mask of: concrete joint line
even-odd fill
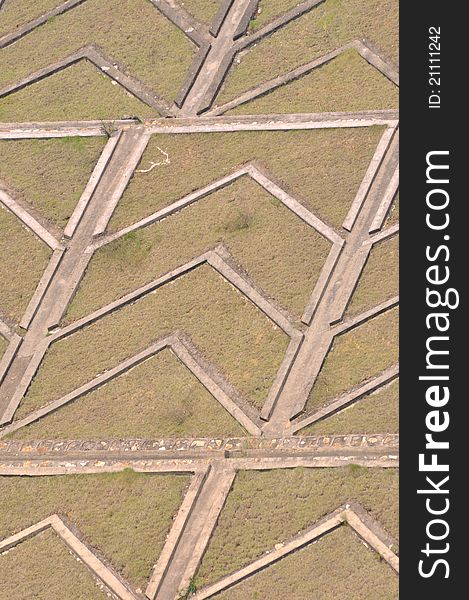
[[[146,131],[142,130],[134,140],[129,140],[123,136],[120,137],[120,142],[129,146],[128,151],[129,152],[125,168],[119,173],[120,179],[114,186],[107,205],[104,207],[99,217],[94,230],[93,235],[95,237],[103,234],[126,187],[134,171],[137,166],[148,143],[150,136]]]
[[[363,398],[365,395],[370,394],[385,386],[398,377],[399,371],[399,365],[394,365],[380,374],[355,389],[337,397],[325,406],[317,409],[308,414],[294,420],[285,431],[285,435],[292,435],[311,424],[321,421],[329,417]]]
[[[200,473],[195,473],[178,512],[157,562],[154,568],[145,592],[146,597],[152,600],[156,599],[161,584],[163,579],[167,573],[170,563],[176,552],[189,519],[191,516],[202,489],[211,469],[211,464],[207,469]]]
[[[255,574],[288,555],[303,548],[345,524],[349,525],[359,537],[363,540],[376,552],[398,573],[399,569],[399,558],[382,540],[374,531],[376,525],[377,530],[382,529],[371,518],[367,519],[371,527],[366,525],[348,504],[334,511],[322,519],[315,525],[304,533],[298,535],[283,543],[282,547],[273,550],[243,568],[213,584],[203,588],[193,596],[193,600],[205,600],[214,596],[220,592],[229,588]]]
[[[100,157],[94,168],[90,178],[64,230],[64,237],[71,238],[75,232],[86,210],[94,192],[101,179],[106,168],[112,158],[113,154],[122,134],[120,129],[116,135],[111,136],[106,144]]]
[[[121,600],[136,600],[136,596],[122,582],[111,569],[107,566],[67,527],[63,521],[56,513],[49,517],[22,531],[0,542],[0,552],[4,552],[13,548],[20,543],[50,528],[54,531],[57,535],[65,544],[83,563],[92,573],[99,580]]]
[[[37,221],[26,209],[21,206],[4,190],[0,189],[0,204],[17,217],[22,223],[26,227],[42,241],[53,250],[63,249],[63,247],[53,234]]]
[[[39,307],[56,273],[64,254],[65,250],[63,249],[56,249],[51,257],[47,266],[26,309],[19,324],[21,328],[26,329],[30,326],[32,320],[36,314]]]
[[[388,127],[383,134],[359,188],[355,198],[342,226],[346,230],[351,231],[357,219],[359,213],[364,203],[373,182],[376,176],[385,156],[395,132],[395,127]]]
[[[363,247],[372,246],[382,241],[384,241],[399,234],[399,225],[398,223],[394,225],[383,230],[367,239],[363,244]]]
[[[384,195],[380,205],[369,229],[369,233],[372,234],[380,230],[382,227],[398,189],[399,183],[399,166],[397,166],[391,179],[388,187]]]
[[[12,362],[16,356],[18,352],[20,346],[23,340],[17,333],[13,333],[10,338],[8,347],[7,348],[0,360],[0,386],[3,382],[6,374]]]
[[[347,333],[359,326],[376,317],[396,307],[399,303],[399,296],[395,296],[390,299],[376,306],[371,309],[360,314],[331,328],[334,337]]]
[[[40,419],[66,405],[98,389],[118,377],[126,373],[168,347],[173,353],[191,372],[218,402],[250,433],[255,436],[261,435],[261,430],[245,413],[231,397],[211,378],[209,374],[194,357],[183,340],[180,334],[176,333],[163,338],[132,357],[125,360],[115,367],[105,372],[60,398],[34,411],[25,417],[0,430],[0,439],[11,433]],[[222,380],[222,375],[217,373],[217,379]]]

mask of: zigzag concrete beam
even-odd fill
[[[28,229],[53,250],[61,250],[63,247],[53,234],[41,224],[23,207],[19,204],[4,190],[0,189],[0,204],[16,216]]]
[[[302,417],[293,420],[290,425],[285,431],[285,435],[291,435],[312,424],[321,421],[330,416],[353,404],[365,396],[385,386],[398,377],[399,371],[399,366],[395,365],[360,386],[356,389],[340,395],[325,406],[321,407]]]
[[[63,70],[72,65],[84,59],[88,60],[106,75],[118,83],[131,94],[141,101],[153,108],[163,116],[168,116],[172,113],[161,98],[134,77],[127,76],[122,70],[115,66],[116,61],[105,57],[102,50],[90,45],[84,47],[68,56],[43,68],[15,83],[7,86],[0,90],[0,98],[7,96]]]
[[[0,553],[8,550],[14,547],[20,543],[50,528],[51,528],[66,545],[83,563],[92,573],[94,577],[101,581],[107,588],[121,600],[135,600],[137,598],[113,571],[107,566],[66,526],[64,522],[56,513],[49,517],[22,531],[0,542]]]
[[[46,405],[23,418],[0,430],[0,439],[11,433],[40,419],[66,405],[101,387],[107,383],[120,376],[168,347],[177,357],[192,373],[221,405],[252,435],[260,435],[261,431],[259,427],[225,391],[211,378],[209,374],[195,358],[188,348],[180,334],[176,333],[165,337],[151,345],[146,349],[109,370],[64,396]],[[223,379],[219,373],[217,379]],[[225,385],[225,390],[229,385]]]
[[[207,115],[214,116],[221,115],[230,110],[266,94],[278,88],[304,76],[310,73],[319,67],[323,66],[350,49],[355,49],[365,60],[398,86],[398,78],[389,66],[364,43],[359,40],[355,40],[336,49],[287,73],[254,87],[235,99],[208,112]]]
[[[29,22],[9,33],[0,37],[0,48],[3,48],[17,41],[25,36],[39,26],[47,22],[51,18],[60,15],[77,6],[83,3],[86,0],[69,0],[45,13],[39,17]],[[0,8],[2,7],[3,0],[0,3]]]
[[[139,299],[169,282],[189,272],[202,264],[207,263],[243,294],[262,312],[290,337],[290,342],[266,401],[266,407],[274,406],[295,357],[301,344],[303,334],[294,327],[286,317],[256,290],[239,274],[231,267],[214,251],[209,251],[167,274],[113,302],[64,328],[58,329],[38,343],[34,353],[0,421],[0,425],[6,425],[11,421],[17,408],[39,367],[50,344],[71,334],[109,314]]]
[[[194,600],[205,600],[214,596],[222,591],[232,587],[236,584],[264,569],[275,562],[304,547],[323,536],[333,531],[342,525],[347,524],[398,573],[399,569],[399,558],[378,535],[382,528],[369,518],[368,525],[363,522],[358,514],[348,504],[334,511],[322,519],[310,529],[298,535],[283,543],[282,547],[273,549],[252,563],[215,583],[203,588],[193,596]]]

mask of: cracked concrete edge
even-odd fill
[[[170,563],[175,553],[189,519],[193,511],[198,498],[211,468],[209,464],[206,470],[198,473],[194,473],[190,486],[186,493],[159,557],[154,567],[146,589],[144,594],[151,600],[155,600],[161,583],[168,569]]]
[[[64,254],[64,249],[55,249],[52,255],[35,291],[23,315],[19,324],[22,329],[28,329],[42,301],[59,266]]]
[[[51,18],[60,15],[77,6],[83,3],[86,0],[68,0],[62,4],[46,12],[42,15],[21,26],[14,31],[6,34],[0,37],[0,48],[3,48],[19,40],[41,25],[47,22]],[[3,0],[0,3],[0,7],[1,7]]]
[[[395,296],[368,310],[342,322],[332,327],[334,338],[347,333],[384,313],[398,306],[399,302],[399,296]]]
[[[209,41],[208,27],[197,19],[179,3],[169,2],[165,0],[149,0],[159,11],[163,15],[178,28],[195,44],[200,47]]]
[[[360,514],[355,511],[356,506],[346,504],[333,511],[316,522],[312,527],[298,534],[265,553],[260,557],[244,567],[220,580],[201,589],[193,595],[193,600],[206,600],[254,575],[269,566],[292,553],[301,549],[345,524],[349,525],[359,537],[363,540],[388,563],[397,573],[399,569],[399,560],[395,553],[384,543],[380,536],[375,533],[375,528],[380,534],[382,527],[368,516],[366,524],[361,517],[366,511],[359,506]]]
[[[93,234],[94,238],[104,233],[121,197],[124,192],[133,173],[139,162],[148,143],[150,136],[148,132],[142,129],[139,133],[138,139],[131,144],[122,136],[119,141],[123,144],[130,145],[129,151],[125,168],[121,171],[119,180],[114,187],[110,196],[107,204],[103,209],[97,221]]]
[[[218,35],[226,17],[232,6],[235,0],[222,0],[219,8],[213,20],[209,30],[211,35],[215,37]]]
[[[19,219],[23,225],[39,238],[43,242],[53,250],[56,250],[63,247],[62,246],[52,233],[41,224],[24,208],[11,196],[4,190],[0,188],[0,204]]]
[[[194,438],[167,438],[145,439],[140,438],[120,439],[55,440],[51,439],[28,440],[16,439],[0,440],[0,459],[25,460],[35,457],[43,460],[60,461],[74,458],[78,460],[141,460],[152,459],[161,460],[166,456],[171,460],[189,451],[199,458],[216,458],[220,456],[228,458],[232,461],[239,458],[258,459],[262,460],[270,456],[282,459],[295,456],[361,455],[374,452],[399,451],[399,434],[391,433],[377,433],[373,434],[358,434],[303,436],[293,435],[286,437]]]
[[[210,477],[216,478],[216,487],[215,492],[211,497],[212,503],[199,536],[192,550],[190,558],[186,565],[179,583],[179,590],[186,589],[197,570],[202,560],[205,551],[216,525],[219,516],[224,506],[236,475],[236,471],[223,465],[220,470],[213,468],[204,485],[208,485]]]
[[[337,397],[327,404],[307,414],[293,419],[284,434],[289,435],[294,434],[307,426],[322,420],[338,412],[363,398],[363,396],[371,394],[390,383],[399,376],[399,365],[394,365],[380,374],[356,388]]]
[[[136,600],[136,597],[114,572],[99,559],[69,528],[57,514],[54,514],[45,519],[0,542],[0,553],[12,548],[24,541],[50,528],[53,530],[62,541],[81,561],[92,573],[101,582],[121,600]]]
[[[180,109],[187,97],[195,82],[211,49],[211,43],[204,43],[200,48],[192,63],[183,83],[178,92],[174,101],[175,105]]]
[[[143,128],[151,134],[166,133],[182,133],[251,131],[278,130],[369,127],[379,125],[396,127],[398,123],[398,110],[382,110],[346,112],[245,115],[210,116],[209,114],[196,117],[185,116],[174,119],[160,118],[152,119],[136,124],[134,119],[71,121],[28,122],[0,123],[0,139],[29,139],[80,136],[104,136],[103,124],[112,124],[121,129]]]
[[[395,127],[388,127],[383,134],[373,156],[358,190],[354,200],[344,221],[342,227],[350,232],[353,227],[367,195],[386,154],[396,131]]]
[[[369,233],[371,234],[375,233],[381,229],[383,225],[390,208],[398,189],[399,183],[399,166],[397,166],[387,189],[383,197],[377,212],[369,229]]]
[[[20,346],[23,340],[18,334],[12,332],[9,342],[8,346],[0,360],[0,385],[1,385],[10,366],[17,354]]]
[[[323,2],[325,0],[307,0],[297,6],[275,18],[269,23],[264,26],[257,31],[241,39],[238,39],[234,46],[234,51],[236,53],[264,39],[303,15]]]
[[[97,162],[82,194],[64,230],[64,237],[70,239],[73,235],[83,216],[87,208],[93,194],[102,177],[105,170],[112,158],[113,154],[122,134],[120,129],[116,134],[111,136],[108,140]]]
[[[399,227],[399,223],[385,229],[374,235],[364,242],[363,247],[368,245],[373,246],[378,243],[382,241],[386,240],[399,234],[400,229]]]
[[[342,243],[333,245],[324,264],[311,296],[305,309],[301,317],[301,321],[306,325],[310,326],[318,306],[324,294],[336,266],[344,245],[342,239]]]

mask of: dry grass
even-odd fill
[[[367,262],[361,275],[356,289],[352,297],[351,303],[347,309],[347,316],[353,316],[366,311],[399,294],[399,236],[393,236],[393,237],[377,244],[373,246]]]
[[[359,186],[383,131],[381,127],[306,131],[266,132],[247,132],[164,135],[153,135],[137,169],[148,169],[151,161],[156,162],[163,160],[159,147],[169,154],[170,164],[157,167],[147,173],[136,173],[127,188],[111,222],[112,231],[128,225],[170,204],[187,194],[231,173],[248,161],[256,161],[285,189],[318,216],[333,226],[340,227]]]
[[[0,206],[0,255],[2,259],[0,263],[0,311],[15,320],[19,321],[27,306],[46,267],[52,251],[41,241],[21,224],[19,220],[10,212]]]
[[[5,538],[55,513],[65,516],[81,533],[85,541],[107,559],[128,580],[135,586],[144,586],[163,546],[174,515],[180,506],[188,480],[188,476],[145,474],[139,474],[127,470],[120,473],[97,475],[70,475],[27,477],[0,477],[0,493],[2,500],[2,509],[0,517],[0,538]]]
[[[88,312],[158,277],[223,242],[227,245],[235,260],[265,292],[296,315],[300,315],[307,303],[330,249],[329,242],[250,178],[243,177],[232,184],[210,195],[178,213],[153,225],[130,234],[99,250],[93,258],[81,286],[77,302],[86,302],[84,309]],[[107,276],[111,271],[116,275],[110,280]]]
[[[399,433],[399,415],[398,382],[394,381],[390,385],[364,397],[352,405],[331,416],[301,430],[298,435],[325,435],[334,434],[343,435],[352,433],[363,434],[386,433]]]
[[[98,587],[90,572],[67,548],[54,532],[47,530],[21,543],[6,553],[0,556],[0,567],[2,575],[0,582],[0,598],[6,599],[65,600],[105,600],[106,596]]]
[[[123,309],[103,318],[85,329],[52,345],[18,412],[21,416],[42,405],[58,398],[147,347],[158,338],[178,330],[186,332],[203,355],[222,372],[229,381],[256,406],[262,405],[284,355],[289,339],[270,320],[208,265],[203,265]]]
[[[316,69],[299,79],[275,89],[271,92],[231,110],[226,114],[250,114],[330,112],[398,108],[398,88],[377,70],[363,59],[355,49],[343,53],[330,62]]]
[[[119,119],[126,115],[151,116],[158,116],[153,109],[139,101],[107,76],[97,70],[94,65],[85,59],[67,68],[17,92],[0,99],[0,119],[7,122],[26,121],[84,120]]]
[[[389,566],[371,549],[365,546],[351,529],[344,525],[318,541],[292,554],[234,587],[215,596],[216,600],[264,600],[268,596],[269,600],[312,600],[332,600],[330,598],[356,600],[396,600],[398,596],[398,578]]]
[[[31,0],[6,0],[0,11],[0,36],[9,33],[49,11],[57,6],[64,3],[65,0],[36,0],[32,3]]]
[[[392,205],[390,211],[387,216],[386,225],[387,226],[391,226],[396,224],[399,223],[399,192],[397,192]]]
[[[61,227],[65,226],[75,207],[87,183],[106,141],[105,137],[69,137],[65,138],[38,140],[8,140],[0,141],[0,151],[2,158],[0,165],[0,176],[13,191],[13,195],[32,205],[43,216],[49,219]]]
[[[236,421],[169,350],[165,350],[99,389],[49,415],[40,421],[15,432],[11,437],[24,439],[61,438],[69,439],[126,438],[191,437],[243,436],[247,433]]]
[[[393,469],[347,468],[302,469],[259,471],[242,471],[238,473],[196,577],[198,587],[219,579],[249,563],[273,547],[312,525],[320,518],[348,501],[356,500],[393,536],[398,537],[398,472]]]
[[[323,55],[353,40],[366,38],[386,57],[397,63],[398,57],[398,0],[326,0],[325,2],[257,44],[245,53],[237,58],[217,101],[218,106],[235,98],[245,91]]]
[[[0,87],[16,82],[31,73],[67,56],[86,45],[93,44],[100,46],[111,59],[123,65],[127,72],[153,88],[155,92],[170,100],[174,98],[193,59],[195,48],[185,34],[164,17],[148,0],[121,0],[112,4],[112,11],[108,3],[97,0],[88,0],[79,6],[51,20],[14,44],[2,50],[0,60]]]
[[[396,363],[398,359],[398,309],[393,309],[368,321],[356,328],[336,338],[332,348],[327,356],[308,400],[307,410],[320,407],[340,394],[351,389]]]
[[[302,2],[299,0],[260,0],[258,10],[254,17],[250,23],[249,31],[256,31],[263,26],[267,24],[277,17],[287,12]]]
[[[179,0],[178,3],[200,21],[211,24],[221,5],[224,0]]]

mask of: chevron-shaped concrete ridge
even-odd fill
[[[295,551],[304,547],[323,536],[333,531],[341,525],[348,525],[363,541],[383,558],[395,572],[399,573],[399,559],[392,549],[393,543],[389,543],[389,536],[385,534],[379,525],[357,504],[352,505],[347,504],[332,512],[306,531],[284,542],[282,546],[271,550],[260,558],[250,564],[215,583],[201,589],[191,597],[195,600],[205,600],[212,597],[251,576]]]

